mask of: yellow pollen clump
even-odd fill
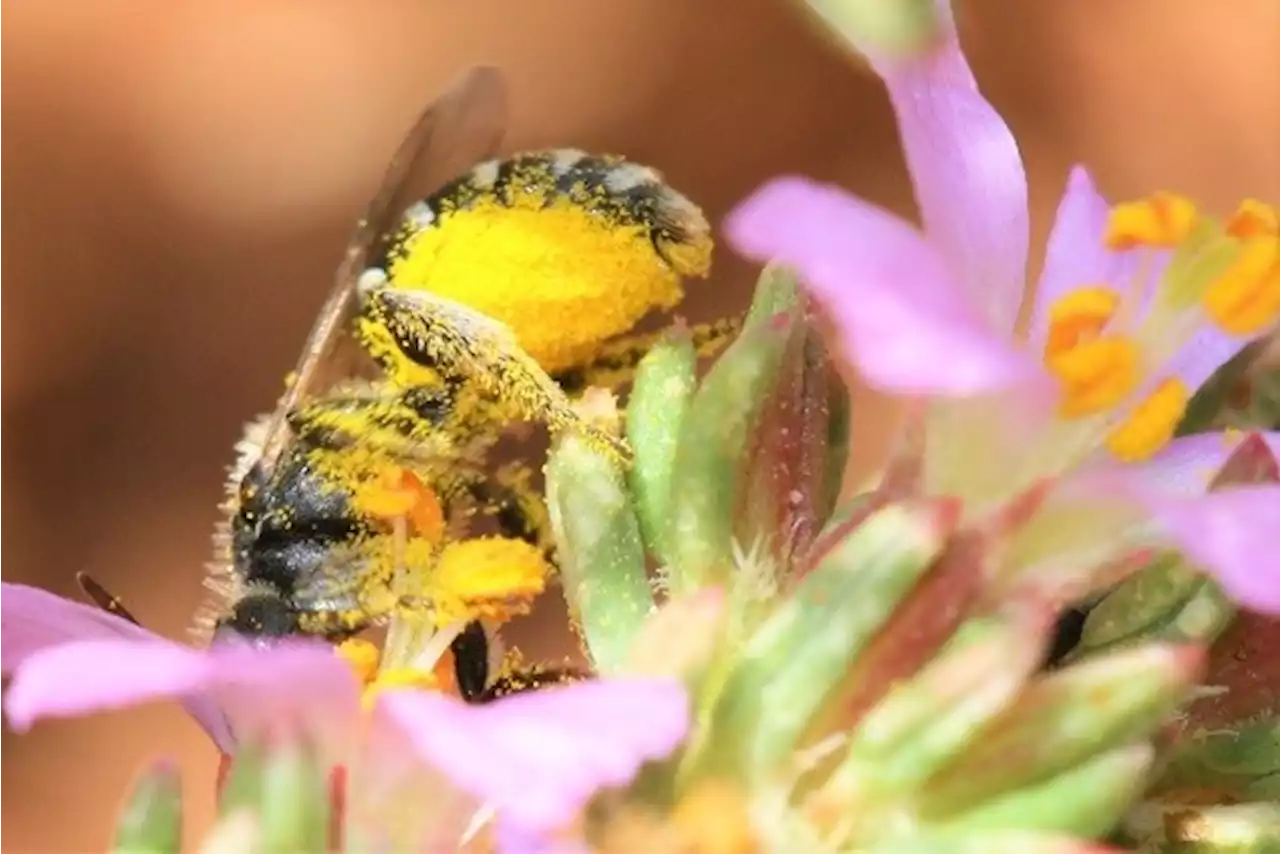
[[[1047,367],[1062,383],[1063,395],[1059,411],[1063,418],[1079,418],[1108,410],[1132,393],[1139,381],[1139,362],[1137,346],[1132,340],[1122,336],[1105,336],[1080,343],[1074,348],[1047,361]]]
[[[380,661],[380,652],[376,645],[366,640],[354,638],[343,642],[335,648],[335,653],[351,667],[362,684],[366,684],[373,680],[377,673]]]
[[[382,672],[367,686],[362,696],[362,703],[366,709],[372,708],[377,698],[383,691],[409,688],[432,691],[439,691],[443,688],[440,678],[436,672],[405,668],[397,668]]]
[[[1105,246],[1115,250],[1126,250],[1141,246],[1171,248],[1186,240],[1198,222],[1198,213],[1193,202],[1185,197],[1162,191],[1142,200],[1118,205],[1111,210],[1105,234]]]
[[[1116,313],[1120,304],[1120,296],[1114,289],[1098,286],[1079,289],[1066,294],[1053,302],[1049,308],[1048,330],[1044,354],[1046,360],[1054,358],[1070,350],[1086,340],[1097,338]]]
[[[695,851],[699,854],[751,854],[760,848],[752,831],[750,816],[745,798],[733,787],[725,783],[707,782],[695,788],[676,806],[672,819],[680,840],[687,846],[684,850]]]
[[[1148,459],[1169,442],[1184,414],[1189,400],[1189,393],[1185,384],[1178,378],[1170,378],[1163,381],[1143,400],[1137,405],[1127,419],[1112,431],[1105,443],[1114,456],[1125,462],[1138,462]]]
[[[530,187],[527,192],[551,202],[544,207],[532,204],[509,207],[494,199],[480,199],[467,208],[444,212],[436,223],[407,239],[403,255],[391,264],[390,277],[394,287],[426,290],[467,305],[511,327],[522,347],[549,372],[566,369],[587,360],[605,340],[630,330],[648,311],[673,307],[684,297],[680,274],[657,253],[646,225],[626,223],[538,187]]]
[[[406,518],[415,534],[437,544],[443,537],[445,525],[444,511],[436,493],[411,471],[397,466],[388,466],[372,481],[360,484],[353,490],[353,505],[361,512],[380,519],[392,520]]]
[[[1209,286],[1202,298],[1202,307],[1216,325],[1232,335],[1250,336],[1262,331],[1280,319],[1280,238],[1271,234],[1243,240],[1239,254],[1227,271]]]
[[[444,619],[475,619],[481,617],[505,619],[528,610],[533,600],[544,591],[550,568],[541,550],[524,540],[500,537],[485,537],[450,543],[442,550],[431,576],[429,598],[436,603]]]
[[[1241,239],[1265,236],[1275,236],[1280,233],[1280,218],[1275,207],[1253,199],[1246,199],[1240,205],[1226,226],[1227,235]]]

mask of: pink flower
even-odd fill
[[[953,32],[934,52],[908,60],[873,60],[894,107],[925,230],[835,187],[792,176],[772,180],[739,206],[725,223],[729,240],[745,257],[792,267],[834,321],[844,353],[872,385],[901,395],[926,397],[930,403],[922,442],[907,451],[915,489],[963,497],[973,505],[992,507],[1046,480],[1107,471],[1111,492],[1083,489],[1088,477],[1052,505],[1065,514],[1084,503],[1117,500],[1118,513],[1082,534],[1128,546],[1153,539],[1149,522],[1205,566],[1242,604],[1280,613],[1280,551],[1267,545],[1280,523],[1280,487],[1271,484],[1204,494],[1206,485],[1240,441],[1220,434],[1169,440],[1190,395],[1241,348],[1276,327],[1275,315],[1244,314],[1241,306],[1280,305],[1280,265],[1273,209],[1249,202],[1225,230],[1198,215],[1186,200],[1165,196],[1119,210],[1108,206],[1083,168],[1073,169],[1052,230],[1025,342],[1013,334],[1025,289],[1029,231],[1026,180],[1015,140],[1002,119],[980,93]],[[1232,302],[1226,286],[1255,285],[1262,300]],[[1263,436],[1275,454],[1280,448],[1280,433]]]
[[[380,692],[370,718],[362,710],[360,686],[350,666],[325,645],[301,642],[264,650],[236,645],[217,645],[205,651],[175,643],[108,614],[23,585],[2,585],[3,671],[12,678],[3,706],[13,729],[23,732],[40,718],[76,716],[158,700],[179,700],[224,752],[233,751],[238,741],[301,737],[320,748],[328,763],[377,769],[377,762],[409,756],[445,778],[457,789],[493,809],[507,827],[526,835],[550,833],[571,821],[598,789],[626,784],[645,762],[665,757],[680,744],[689,726],[688,699],[678,681],[654,679],[598,680],[512,697],[476,707],[444,695],[415,689]],[[360,758],[361,749],[377,743],[377,753]]]

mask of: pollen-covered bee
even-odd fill
[[[683,296],[682,279],[708,274],[712,242],[703,212],[649,168],[614,157],[561,149],[493,159],[502,137],[505,96],[501,76],[493,69],[474,69],[422,114],[398,150],[348,247],[334,287],[308,338],[303,355],[274,413],[249,427],[233,467],[209,585],[216,595],[205,621],[214,634],[259,642],[299,635],[340,641],[399,612],[425,606],[396,585],[405,569],[431,560],[444,539],[470,532],[480,519],[492,519],[501,533],[551,551],[543,504],[518,467],[494,472],[489,452],[513,421],[542,421],[551,431],[580,430],[610,454],[627,455],[623,441],[579,418],[568,395],[587,386],[619,384],[656,336],[632,333],[646,314],[672,308]],[[453,641],[458,686],[466,697],[477,700],[522,687],[491,682],[487,636],[475,623]],[[707,353],[726,341],[736,326],[731,322],[694,328],[695,339]]]

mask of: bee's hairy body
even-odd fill
[[[583,429],[609,452],[626,453],[620,441],[581,423],[552,374],[565,377],[573,388],[623,381],[655,336],[625,337],[639,318],[634,306],[601,326],[602,340],[559,342],[536,333],[543,320],[517,305],[509,316],[472,304],[467,288],[482,296],[488,282],[509,273],[502,265],[503,243],[460,246],[481,264],[463,267],[470,279],[461,283],[441,274],[460,240],[485,240],[484,232],[466,232],[466,214],[482,214],[495,230],[512,227],[505,212],[571,219],[577,235],[611,244],[632,274],[658,277],[670,293],[653,302],[667,308],[683,276],[705,274],[710,252],[709,228],[700,211],[650,169],[615,158],[557,149],[483,162],[405,211],[382,253],[357,273],[358,306],[349,330],[380,370],[378,379],[310,393],[285,411],[288,437],[269,461],[262,458],[264,442],[251,428],[229,485],[228,520],[219,534],[217,563],[210,586],[220,594],[212,619],[216,630],[263,641],[299,635],[338,641],[382,620],[406,603],[394,588],[397,575],[431,552],[440,539],[479,514],[494,516],[500,531],[551,550],[542,503],[520,477],[496,478],[486,471],[485,455],[507,424],[520,419],[541,420],[552,429]],[[367,494],[391,475],[427,484],[439,503],[440,529],[373,511]],[[483,699],[507,689],[488,684],[475,624],[454,643],[458,683],[469,699]],[[555,276],[577,269],[569,257],[563,270],[530,270],[531,288],[555,288]],[[703,328],[702,349],[709,352],[733,334],[733,323]],[[414,254],[427,243],[434,247],[435,268]],[[482,261],[495,259],[492,276]]]

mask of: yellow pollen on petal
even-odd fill
[[[1058,410],[1063,418],[1079,418],[1103,412],[1113,407],[1134,391],[1140,379],[1138,350],[1136,343],[1127,337],[1111,335],[1083,342],[1074,348],[1047,361],[1046,366],[1061,381],[1063,397]]]
[[[379,665],[381,656],[378,647],[369,641],[357,638],[353,638],[343,642],[335,648],[335,653],[349,665],[362,684],[367,684],[375,678]]]
[[[483,537],[450,543],[442,550],[431,576],[431,598],[445,619],[476,619],[482,617],[500,620],[528,611],[534,599],[544,591],[551,568],[541,550],[524,540],[500,537]]]
[[[1050,306],[1048,312],[1048,330],[1044,354],[1046,360],[1051,359],[1075,347],[1083,341],[1097,338],[1116,313],[1120,304],[1120,295],[1113,289],[1101,286],[1073,290],[1056,300]]]
[[[1163,381],[1143,400],[1137,405],[1127,419],[1112,431],[1106,441],[1109,451],[1120,460],[1126,462],[1138,462],[1148,459],[1170,441],[1185,412],[1189,399],[1189,393],[1185,384],[1178,378],[1170,378]]]
[[[402,256],[391,264],[390,276],[393,286],[424,289],[463,303],[511,327],[523,349],[551,373],[586,361],[605,341],[631,329],[652,309],[670,309],[683,299],[682,273],[705,276],[710,264],[710,238],[703,236],[688,246],[665,246],[674,263],[663,258],[655,247],[648,228],[557,194],[537,176],[531,176],[518,195],[529,202],[510,207],[493,198],[482,198],[465,207],[443,213],[437,223],[407,238]]]
[[[1141,246],[1168,248],[1175,247],[1187,238],[1198,223],[1198,213],[1194,203],[1185,197],[1173,193],[1161,192],[1144,199],[1115,206],[1110,212],[1105,235],[1105,246],[1115,250],[1126,250]]]
[[[1245,199],[1239,206],[1237,210],[1227,223],[1226,230],[1228,235],[1241,239],[1266,236],[1275,236],[1280,233],[1280,218],[1275,207],[1254,199]]]
[[[1265,235],[1242,240],[1239,255],[1226,272],[1211,284],[1202,296],[1202,307],[1218,327],[1230,334],[1240,336],[1250,336],[1262,331],[1280,320],[1280,236]]]

